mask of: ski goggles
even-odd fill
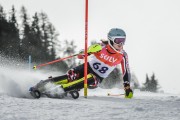
[[[112,38],[108,38],[112,41],[113,41],[113,43],[120,45],[124,45],[126,37],[110,37]]]

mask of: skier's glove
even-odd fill
[[[125,98],[132,98],[133,96],[133,92],[131,88],[130,89],[130,85],[129,82],[124,82],[124,86],[125,94]]]
[[[90,55],[98,52],[102,50],[102,46],[99,44],[95,44],[93,45],[92,45],[88,47],[88,52],[87,50],[88,55]],[[77,55],[78,59],[84,59],[85,55],[82,53],[84,53],[84,49],[82,49],[79,53],[79,55]]]
[[[82,49],[79,51],[79,55],[77,55],[78,59],[84,59],[85,55],[84,54],[84,49]]]
[[[88,54],[91,54],[96,53],[102,50],[102,46],[99,44],[95,44],[90,46],[89,46],[88,50]]]

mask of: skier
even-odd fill
[[[87,82],[88,80],[88,85],[94,86],[95,87],[100,83],[101,83],[104,78],[108,77],[108,76],[114,69],[118,64],[121,64],[121,66],[123,74],[123,78],[124,84],[123,82],[125,93],[125,97],[128,98],[132,98],[133,96],[133,92],[130,86],[130,73],[128,59],[127,53],[124,51],[123,47],[125,43],[126,39],[126,35],[124,31],[121,29],[117,28],[113,28],[109,31],[108,36],[108,41],[102,41],[102,44],[95,44],[89,47],[88,50],[88,56],[91,56],[91,58],[88,62],[88,75],[89,73],[93,76],[88,77]],[[80,79],[84,77],[84,64],[82,64],[67,71],[67,74],[60,76],[52,78],[49,79],[52,81],[58,83],[63,84],[64,91],[68,91],[76,89],[77,90],[82,89],[84,86],[84,79]],[[84,58],[84,54],[79,54],[77,58],[82,59]],[[65,83],[71,83],[69,84],[64,84]]]

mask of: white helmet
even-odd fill
[[[126,36],[126,32],[125,34],[124,30],[117,28],[113,28],[109,31],[108,36],[108,40],[109,44],[115,51],[120,52],[116,50],[113,46],[113,44],[125,44]]]

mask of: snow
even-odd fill
[[[125,99],[123,95],[121,96],[107,96],[107,93],[116,94],[121,94],[125,92],[121,89],[116,88],[110,89],[103,89],[99,88],[95,89],[88,89],[88,97],[86,98],[83,97],[83,90],[80,91],[80,99],[73,99],[69,97],[62,99],[55,99],[47,98],[33,99],[29,94],[28,89],[42,79],[44,79],[48,76],[42,73],[25,70],[9,67],[0,67],[0,120],[57,120],[94,120],[98,119],[101,120],[127,120],[131,119],[136,120],[180,120],[180,95],[178,94],[158,93],[142,92],[138,90],[134,90],[134,95],[133,99]]]
[[[125,99],[121,96],[117,97],[97,96],[88,96],[87,99],[82,96],[78,99],[75,100],[71,98],[60,99],[42,98],[38,99],[22,98],[13,97],[6,95],[0,94],[0,116],[1,120],[37,120],[35,119],[42,120],[53,120],[57,119],[62,120],[70,120],[74,119],[83,120],[93,120],[97,119],[108,120],[125,120],[129,119],[138,120],[180,120],[180,113],[179,115],[180,110],[179,106],[180,104],[180,100],[179,96],[175,96],[160,94],[163,96],[156,96],[156,94],[152,94],[146,93],[146,96],[140,94],[139,92],[137,97],[136,94],[133,99]]]

